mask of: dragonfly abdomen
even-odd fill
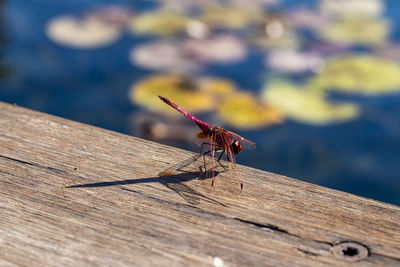
[[[159,98],[172,107],[194,122],[195,124],[199,126],[200,129],[204,132],[208,132],[211,130],[211,126],[195,117],[168,99],[164,97],[160,96],[159,97]]]

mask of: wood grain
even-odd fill
[[[329,189],[282,176],[242,166],[238,166],[245,188],[239,195],[225,189],[223,179],[217,176],[215,188],[203,184],[210,181],[198,179],[201,173],[195,171],[174,176],[158,177],[158,173],[171,165],[192,157],[193,153],[18,107],[0,102],[0,265],[77,265],[198,266],[224,265],[229,266],[302,266],[345,265],[351,262],[359,266],[394,265],[400,266],[400,207]],[[361,247],[340,248],[340,242],[349,241]],[[364,259],[361,252],[363,248],[367,249]]]

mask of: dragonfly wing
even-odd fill
[[[201,180],[202,187],[206,192],[210,192],[212,194],[218,193],[218,195],[230,197],[239,195],[241,192],[241,186],[240,180],[236,178],[236,170],[235,166],[231,162],[224,160],[218,161],[216,157],[206,156],[205,155],[205,159],[207,171]]]

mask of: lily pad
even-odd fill
[[[82,19],[70,16],[63,16],[61,17],[57,17],[48,22],[46,29],[46,34],[48,38],[57,43],[63,45],[76,48],[88,49],[105,46],[117,40],[121,34],[120,28],[101,19],[96,16],[88,16]]]
[[[170,42],[162,41],[160,42],[155,42],[138,46],[133,48],[130,53],[130,60],[132,64],[140,66],[146,68],[157,70],[175,70],[179,71],[186,70],[195,70],[198,66],[193,60],[189,60],[182,52],[182,48],[179,44],[175,42]]]
[[[199,19],[212,27],[218,27],[232,29],[240,29],[253,22],[261,19],[262,15],[260,9],[253,8],[249,8],[241,7],[243,8],[232,7],[220,5],[211,5],[208,7],[204,7],[203,14],[199,16]]]
[[[132,20],[130,29],[135,33],[138,34],[150,34],[164,36],[169,36],[185,32],[188,23],[190,19],[184,15],[180,13],[171,11],[159,11],[155,12],[151,12],[144,14],[135,16]]]
[[[128,8],[123,6],[114,5],[110,5],[112,6],[103,6],[95,8],[89,12],[89,16],[94,16],[100,19],[108,24],[113,25],[119,27],[125,27],[130,21],[133,15],[133,11]]]
[[[211,94],[215,97],[218,98],[224,97],[224,96],[235,92],[237,90],[236,89],[233,83],[225,79],[211,78],[204,78],[199,80],[199,84],[200,86],[206,93]]]
[[[247,53],[246,47],[240,39],[232,36],[223,35],[225,36],[217,36],[210,39],[190,39],[184,42],[182,49],[187,57],[193,60],[201,62],[208,62],[227,63],[235,61],[239,61],[245,57]]]
[[[300,52],[293,50],[274,50],[267,55],[266,62],[269,67],[276,70],[292,73],[307,72],[305,71],[319,72],[323,69],[324,61],[321,57],[316,54],[310,53]]]
[[[266,14],[262,21],[258,22],[255,26],[248,31],[249,39],[258,46],[265,48],[292,49],[299,47],[300,41],[295,31],[290,26],[283,17],[275,15],[270,15]]]
[[[384,7],[383,1],[379,0],[321,0],[319,8],[323,14],[328,15],[333,17],[344,16],[349,16],[376,17],[381,14]]]
[[[327,24],[319,29],[319,33],[322,38],[329,41],[334,42],[341,44],[351,45],[356,44],[372,45],[376,45],[381,43],[385,41],[389,33],[389,26],[387,22],[381,19],[370,18],[364,17],[352,17],[344,17],[340,19]]]
[[[278,108],[288,117],[296,121],[309,124],[320,125],[349,121],[357,117],[359,113],[359,109],[357,105],[348,103],[329,103],[322,92],[308,91],[297,87],[285,81],[273,81],[265,86],[262,97],[265,103],[276,106]]]
[[[232,126],[236,128],[257,128],[270,125],[279,123],[283,121],[283,113],[273,105],[266,105],[260,102],[252,95],[248,93],[234,93],[229,95],[218,108],[218,114],[221,119]]]
[[[400,65],[394,62],[369,55],[361,55],[357,56],[348,56],[333,58],[326,62],[323,72],[309,80],[309,87],[318,90],[332,90],[344,92],[359,93],[373,95],[400,91]]]
[[[320,27],[323,24],[327,22],[327,16],[325,16],[319,12],[312,10],[311,10],[304,8],[298,8],[300,9],[295,9],[290,11],[286,13],[286,18],[289,24],[296,28],[304,28],[315,29],[316,27]]]
[[[218,99],[217,97],[221,92],[233,90],[233,86],[229,86],[224,80],[216,79],[196,79],[179,75],[158,75],[147,78],[132,86],[130,92],[130,97],[133,102],[145,107],[148,109],[156,111],[173,111],[170,113],[175,113],[169,106],[160,104],[160,100],[158,99],[158,95],[164,96],[183,107],[190,112],[198,112],[210,110],[216,107]]]

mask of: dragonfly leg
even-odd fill
[[[203,153],[202,153],[204,165],[204,171],[206,174],[207,169],[206,166],[206,154],[210,154],[211,153],[210,149],[209,151],[207,151]]]
[[[208,172],[207,171],[206,164],[206,157],[205,159],[206,154],[210,153],[212,151],[210,150],[203,153],[204,145],[208,144],[210,143],[202,143],[201,148],[201,152],[199,153],[203,156],[204,168],[204,173]],[[201,168],[200,166],[200,169],[202,172]]]
[[[204,170],[205,176],[207,173],[207,169],[206,156],[207,154],[211,154],[213,159],[214,160],[213,156],[215,151],[215,149],[212,149],[212,147],[210,150],[203,152],[205,144],[206,145],[210,145],[208,146],[213,147],[211,146],[222,148],[222,146],[217,145],[204,142],[201,146],[201,150],[200,154],[203,156]],[[212,188],[214,186],[215,176],[213,175],[211,175],[212,180],[211,184]],[[220,161],[221,155],[218,160],[218,162],[221,166],[225,168],[221,163]],[[203,171],[201,167],[200,166],[200,170]],[[214,168],[213,166],[212,170]]]
[[[226,170],[226,166],[223,165],[220,161],[225,152],[225,149],[223,149],[219,157],[218,156],[218,160],[217,160],[221,167],[225,170]]]
[[[212,145],[209,143],[202,143],[201,150],[201,152],[199,152],[203,155],[204,167],[206,171],[206,162],[205,158],[206,154],[211,154],[212,151],[216,151],[214,150],[209,150],[203,153],[202,150],[203,152],[204,145]],[[220,161],[222,157],[225,152],[225,149],[223,149],[223,146],[217,145],[214,144],[215,147],[221,148],[222,152],[219,156],[217,160],[220,166],[225,170],[226,170],[226,166],[223,165]]]

